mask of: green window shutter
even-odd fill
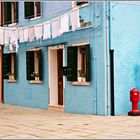
[[[9,78],[7,74],[10,73],[11,73],[11,55],[9,54],[3,54],[2,59],[2,71],[3,79],[9,79]]]
[[[42,62],[43,64],[42,51],[40,49],[38,52],[37,50],[39,61],[39,76],[40,80],[43,80],[43,66]]]
[[[87,78],[86,79],[87,81],[91,81],[91,64],[90,51],[90,46],[89,44],[86,48],[86,58],[87,56],[86,61],[87,61],[86,64],[87,64],[86,67],[87,72],[86,73]]]
[[[77,81],[77,47],[68,47],[67,50],[67,80],[70,81]]]
[[[35,78],[30,75],[34,72],[34,52],[32,51],[27,51],[26,54],[26,72],[27,80],[34,80]]]
[[[16,80],[17,78],[17,60],[16,53],[13,53],[14,57],[14,74]]]
[[[34,2],[24,2],[25,12],[25,19],[33,18],[34,16]]]

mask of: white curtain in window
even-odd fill
[[[7,45],[9,45],[10,39],[10,32],[8,28],[5,28],[4,40],[4,44]]]
[[[21,26],[21,28],[19,28],[19,42],[24,42],[24,30]]]
[[[64,32],[68,32],[69,30],[69,17],[67,13],[65,16],[64,14],[64,16],[60,18],[60,33],[63,34]]]
[[[43,38],[44,40],[50,38],[51,38],[50,27],[50,22],[46,22],[45,24],[44,22],[44,29]]]
[[[79,8],[75,10],[73,10],[70,14],[70,18],[72,26],[72,31],[74,31],[78,28],[80,27],[80,23],[79,12]]]
[[[4,28],[2,27],[0,27],[0,45],[3,45],[4,43]]]
[[[27,42],[28,42],[29,33],[28,33],[29,31],[28,27],[25,27],[24,30],[24,41]]]
[[[60,22],[59,18],[53,21],[52,22],[52,37],[54,38],[60,35]]]
[[[34,26],[35,34],[36,39],[38,40],[42,38],[42,24],[39,24]]]
[[[30,26],[32,27],[29,27],[29,41],[32,42],[34,41],[34,26]]]

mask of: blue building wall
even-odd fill
[[[115,98],[115,113],[116,115],[123,114],[127,114],[131,109],[131,103],[129,97],[129,90],[135,87],[139,89],[140,91],[140,60],[139,62],[140,56],[140,27],[139,29],[140,17],[139,15],[140,11],[140,5],[136,2],[132,2],[125,1],[127,2],[111,2],[111,49],[114,49],[114,70]]]
[[[47,109],[48,107],[49,89],[48,88],[48,46],[50,45],[63,43],[65,42],[69,46],[75,43],[81,42],[85,41],[90,43],[91,51],[90,53],[91,57],[91,79],[90,86],[75,86],[69,81],[65,80],[64,99],[64,106],[65,112],[79,113],[86,114],[84,113],[90,114],[107,115],[107,110],[106,103],[107,105],[106,92],[106,53],[105,26],[106,28],[105,19],[105,6],[103,2],[98,2],[96,3],[92,3],[89,7],[85,7],[80,9],[80,13],[81,17],[87,21],[92,21],[93,26],[83,28],[79,29],[74,32],[69,32],[59,37],[42,41],[30,43],[24,43],[20,44],[19,50],[17,54],[18,54],[18,77],[16,83],[9,83],[4,79],[4,102],[10,104],[21,105],[25,106],[42,108]],[[30,84],[26,79],[26,51],[37,46],[41,46],[43,50],[43,60],[44,64],[43,75],[44,76],[42,84]],[[19,25],[25,25],[23,26],[31,25],[37,23],[42,23],[44,20],[43,18],[33,21],[26,21],[21,15]],[[57,9],[60,8],[60,12],[63,6],[58,4],[52,3],[54,9],[55,5]],[[20,2],[21,10],[21,14],[23,11],[23,3]],[[49,20],[51,17],[47,17],[47,13],[46,12],[45,20]],[[59,16],[59,12],[58,15],[56,14],[50,16],[54,17]],[[4,51],[7,52],[7,48],[5,46]],[[52,6],[48,5],[51,11]],[[68,57],[66,55],[65,59]],[[69,2],[68,5],[69,8]],[[66,52],[66,47],[65,50]]]

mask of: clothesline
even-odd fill
[[[18,42],[22,43],[25,42],[32,42],[35,40],[43,39],[43,40],[51,38],[54,38],[63,34],[64,33],[69,31],[69,24],[71,21],[72,31],[74,31],[80,27],[79,10],[79,8],[76,8],[71,11],[60,16],[49,21],[44,22],[39,24],[29,26],[19,27],[0,27],[0,43],[1,45],[5,45],[9,46],[9,49],[12,49],[12,45],[14,48],[15,46],[17,51],[19,47]]]

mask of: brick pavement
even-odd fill
[[[56,139],[54,138],[61,139],[100,139],[104,138],[111,139],[140,139],[140,117],[122,116],[102,116],[88,115],[72,114],[55,111],[46,110],[29,108],[6,105],[0,104],[0,139],[35,139],[45,138],[48,139]]]

